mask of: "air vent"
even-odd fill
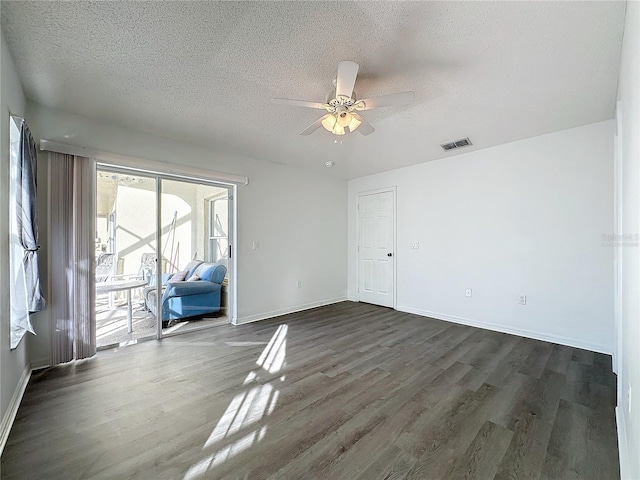
[[[470,142],[469,138],[465,138],[463,139],[441,145],[442,149],[445,151],[447,151],[472,145],[471,140]]]

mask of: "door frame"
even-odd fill
[[[393,303],[392,308],[397,311],[397,267],[398,263],[397,248],[397,186],[391,186],[382,188],[359,192],[356,193],[356,253],[355,258],[356,300],[360,302],[360,293],[359,289],[360,285],[360,273],[359,269],[360,255],[360,203],[361,197],[383,193],[392,193],[393,199],[393,226],[392,230],[393,234],[393,254],[394,258],[393,267],[393,285],[392,289],[393,295]]]
[[[623,210],[622,205],[623,183],[623,168],[622,155],[623,151],[622,134],[622,109],[621,100],[616,101],[614,141],[614,226],[615,240],[619,240],[623,238]],[[615,346],[612,357],[612,371],[618,375],[622,374],[620,361],[622,346],[622,329],[623,307],[622,277],[623,271],[622,265],[623,261],[623,249],[614,243],[613,249],[614,271],[614,320]],[[618,388],[618,405],[622,405],[623,400],[622,395],[622,388]]]

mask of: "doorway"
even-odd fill
[[[228,323],[233,319],[231,309],[233,265],[231,261],[234,186],[202,179],[180,178],[98,163],[96,179],[96,339],[99,350]],[[193,266],[219,265],[214,282],[206,283],[210,278],[199,279]],[[178,289],[184,292],[189,285],[193,285],[196,296],[167,299],[177,289],[173,285],[181,275],[185,276]]]
[[[395,309],[395,189],[390,189],[357,195],[357,265],[358,301],[365,302]]]

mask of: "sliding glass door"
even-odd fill
[[[229,322],[228,307],[228,286],[230,249],[229,234],[230,229],[229,200],[231,194],[229,186],[190,181],[162,178],[160,187],[161,195],[161,259],[162,277],[167,283],[161,306],[163,335],[211,326]]]
[[[214,182],[187,180],[100,165],[97,174],[96,245],[96,326],[98,348],[106,348],[222,324],[230,322],[229,281],[231,274],[232,186]]]
[[[157,320],[147,307],[145,295],[152,288],[156,254],[156,238],[157,180],[153,177],[132,172],[98,168],[96,183],[96,316],[96,339],[98,348],[111,347],[157,337]]]

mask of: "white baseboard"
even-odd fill
[[[341,302],[347,300],[347,296],[343,296],[295,306],[284,309],[258,314],[252,315],[238,319],[236,325],[238,325],[255,322],[280,316],[319,307]]]
[[[31,370],[34,371],[41,369],[50,367],[51,365],[51,361],[48,357],[47,359],[42,359],[31,362]]]
[[[499,332],[539,340],[555,343],[563,345],[592,351],[609,355],[614,351],[610,346],[588,342],[578,339],[566,337],[540,332],[516,328],[460,317],[424,310],[404,305],[397,305],[397,310],[402,312],[415,314],[436,319]]]
[[[24,370],[14,392],[4,416],[0,425],[0,455],[1,455],[5,446],[19,407],[28,383],[31,375],[32,370],[30,365],[27,365]]]

